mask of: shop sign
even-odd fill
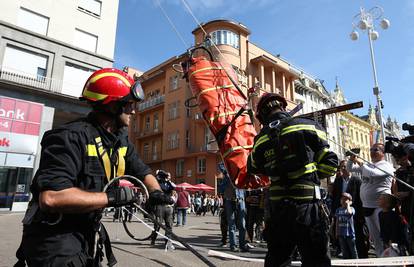
[[[43,104],[0,96],[0,151],[5,152],[9,152],[31,154],[36,154],[37,151],[38,141],[40,130],[41,119],[43,111]]]

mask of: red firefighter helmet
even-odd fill
[[[138,101],[144,100],[144,94],[141,86],[139,82],[135,82],[133,78],[123,71],[113,68],[105,68],[94,72],[90,77],[89,77],[84,86],[81,98],[93,102],[98,102],[102,104],[107,104],[113,101],[131,100]]]
[[[266,93],[261,96],[261,97],[257,105],[256,112],[256,117],[262,124],[264,121],[264,117],[268,115],[274,108],[278,107],[284,110],[285,110],[287,106],[287,102],[285,98],[282,96],[278,94],[274,93]]]

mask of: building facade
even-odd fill
[[[330,94],[323,85],[323,84],[320,80],[316,79],[311,76],[304,73],[303,71],[297,70],[298,74],[300,78],[295,81],[295,100],[297,105],[302,104],[302,108],[297,114],[305,114],[332,107],[336,105]],[[340,146],[338,145],[340,141],[339,137],[338,114],[330,114],[325,117],[325,125],[329,145],[331,150],[340,155],[341,151]]]
[[[172,66],[184,60],[184,54],[173,57],[145,72],[140,76],[147,100],[139,105],[137,114],[130,129],[130,135],[144,161],[154,169],[163,169],[171,172],[176,183],[187,182],[192,184],[205,183],[211,186],[217,186],[217,165],[221,160],[215,140],[204,121],[198,108],[187,108],[183,103],[193,95],[186,82],[182,78],[182,74],[175,71]],[[211,38],[210,42],[205,42],[206,35],[201,28],[196,28],[193,32],[195,44],[205,43],[209,45],[214,57],[231,65],[239,77],[239,85],[246,94],[248,89],[255,86],[257,95],[251,101],[254,109],[258,98],[263,92],[278,92],[287,98],[289,110],[296,107],[294,87],[294,82],[298,77],[288,62],[262,49],[249,41],[250,32],[248,28],[237,22],[226,20],[214,20],[202,25],[204,29]],[[220,52],[210,43],[213,41],[216,45]]]
[[[63,123],[84,115],[90,110],[78,100],[84,83],[93,71],[105,67],[111,67],[113,63],[117,19],[118,1],[102,0],[40,0],[36,1],[22,0],[3,1],[0,12],[0,140],[6,140],[0,147],[0,209],[10,209],[14,210],[25,209],[29,195],[29,184],[38,164],[39,141],[45,131]],[[35,147],[29,151],[12,144],[27,143]],[[38,128],[38,132],[27,131],[27,127],[34,125]],[[35,120],[30,115],[40,112],[40,117]],[[37,136],[35,145],[33,145],[33,136]]]

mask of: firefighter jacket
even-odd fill
[[[91,192],[102,192],[104,185],[112,178],[126,174],[132,175],[140,179],[151,173],[150,168],[142,162],[132,144],[128,140],[126,129],[122,129],[114,134],[108,132],[99,125],[92,112],[88,117],[56,128],[45,133],[41,143],[42,147],[40,164],[31,185],[31,190],[33,197],[23,222],[24,226],[22,242],[18,254],[28,262],[37,263],[41,266],[45,266],[58,256],[62,258],[76,255],[80,257],[89,258],[93,253],[95,242],[95,234],[100,226],[101,211],[76,214],[63,214],[60,220],[55,214],[47,214],[38,208],[39,194],[43,191],[50,190],[57,191],[75,187]]]
[[[270,123],[264,126],[260,132],[255,138],[254,146],[248,158],[248,169],[250,173],[270,176],[271,182],[271,186],[269,190],[270,201],[278,201],[282,199],[292,199],[296,201],[305,202],[320,198],[319,186],[320,184],[320,179],[329,177],[335,174],[338,164],[338,159],[336,154],[330,151],[325,131],[313,120],[297,117],[291,117],[287,112],[277,112],[269,119]]]

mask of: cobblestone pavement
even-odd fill
[[[103,221],[111,237],[114,253],[118,261],[117,266],[124,267],[133,266],[143,266],[147,267],[154,266],[206,266],[188,250],[178,247],[172,251],[165,251],[164,242],[160,236],[154,246],[150,245],[150,241],[136,241],[127,236],[123,228],[122,223],[112,222],[112,217],[104,217]],[[263,259],[265,255],[265,248],[257,246],[247,253],[234,252],[230,252],[229,248],[225,248],[219,247],[221,237],[218,218],[210,215],[203,217],[189,215],[187,218],[187,225],[183,227],[174,227],[173,230],[176,234],[195,247],[202,255],[207,256],[208,250],[214,250],[244,257],[253,258],[259,258]],[[0,215],[0,235],[1,239],[0,248],[0,267],[13,266],[16,260],[15,256],[15,252],[20,242],[22,229],[21,222],[23,215],[22,213],[4,213]],[[218,266],[263,266],[263,263],[255,263],[236,260],[231,260],[208,256],[208,259]],[[141,224],[135,223],[131,223],[131,229],[137,233],[142,233],[149,234],[151,231]]]

